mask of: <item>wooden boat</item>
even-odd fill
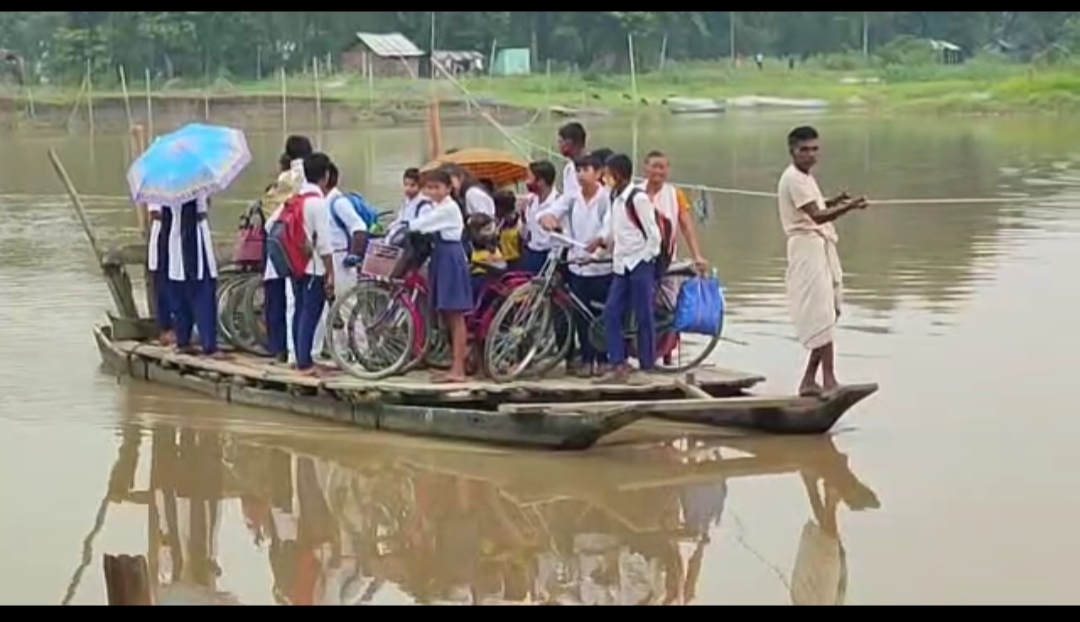
[[[827,432],[850,407],[876,390],[876,386],[852,387],[826,399],[750,397],[743,392],[763,380],[761,376],[718,369],[702,369],[692,377],[653,375],[639,385],[600,385],[574,378],[547,378],[506,383],[477,380],[456,384],[434,384],[424,372],[378,381],[365,381],[342,375],[323,378],[306,377],[260,358],[238,354],[229,362],[181,354],[145,341],[112,339],[113,327],[96,327],[95,336],[103,362],[114,371],[133,378],[189,390],[232,403],[272,408],[296,414],[341,422],[368,429],[499,444],[575,450],[588,449],[604,437],[648,417],[665,417],[684,422],[778,433],[815,434]]]
[[[671,97],[666,100],[666,104],[669,110],[673,114],[716,114],[726,112],[726,102],[722,100],[718,100],[703,98]]]

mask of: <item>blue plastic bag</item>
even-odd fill
[[[676,332],[706,335],[708,336],[719,335],[723,327],[724,311],[724,299],[720,282],[716,276],[694,277],[687,280],[680,289],[675,307],[673,328]]]

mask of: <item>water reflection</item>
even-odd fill
[[[242,519],[252,542],[269,568],[274,602],[295,605],[377,604],[385,601],[430,604],[668,605],[693,603],[710,586],[701,584],[702,561],[717,532],[732,528],[723,519],[731,480],[784,474],[802,479],[809,503],[809,519],[802,531],[791,575],[790,596],[794,604],[843,605],[848,572],[837,517],[841,504],[857,512],[880,507],[875,493],[858,480],[830,439],[770,440],[684,438],[648,446],[593,464],[586,475],[575,462],[547,454],[505,456],[448,450],[421,453],[366,446],[363,452],[347,441],[313,440],[154,424],[148,431],[133,423],[127,426],[110,482],[112,500],[142,503],[149,515],[148,562],[162,600],[228,604],[239,600],[218,587],[234,570],[219,554],[222,521]],[[139,444],[149,440],[149,489],[136,491]]]

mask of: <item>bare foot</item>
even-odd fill
[[[822,387],[815,382],[811,381],[812,382],[800,384],[798,395],[801,397],[818,397],[822,395],[823,391]]]
[[[232,360],[234,357],[231,355],[219,350],[212,353],[205,355],[208,358],[215,360],[223,361]]]
[[[601,376],[594,381],[594,384],[602,385],[607,384],[626,384],[630,381],[631,371],[630,366],[622,365],[611,369],[608,373]]]
[[[441,374],[434,374],[432,377],[432,382],[436,384],[447,384],[462,383],[468,381],[465,375],[461,373],[448,372]]]
[[[175,335],[172,331],[164,331],[158,335],[157,339],[157,343],[162,346],[170,346],[174,344],[176,340]]]
[[[841,386],[838,380],[834,377],[825,377],[823,380],[823,392],[827,394],[832,393],[839,389]]]
[[[296,372],[300,376],[317,378],[323,375],[321,371],[315,366],[304,369],[297,369]]]

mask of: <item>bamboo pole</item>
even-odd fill
[[[632,96],[634,101],[635,107],[639,101],[637,81],[636,70],[636,64],[633,37],[632,33],[628,33],[628,46],[629,64]]]
[[[281,105],[282,125],[282,142],[284,143],[288,135],[288,121],[287,98],[286,70],[284,66],[280,68]]]
[[[86,213],[85,207],[73,184],[66,170],[55,151],[51,148],[48,153],[51,164],[63,184],[74,209],[76,215],[83,229],[95,257],[100,261],[103,253]]]
[[[146,115],[146,136],[152,138],[154,134],[153,108],[152,103],[152,90],[150,69],[146,68],[144,73],[145,85]]]
[[[318,57],[312,59],[313,75],[315,91],[315,118],[316,140],[321,148],[322,124],[323,116],[322,109],[321,90]]]
[[[85,76],[76,95],[75,101],[67,122],[68,129],[70,128],[80,108],[86,89],[86,78]]]
[[[367,63],[367,73],[369,110],[374,112],[374,66],[372,58],[370,54],[366,55]]]
[[[550,58],[546,60],[545,69],[545,108],[546,122],[550,124],[551,116],[551,109],[552,105],[551,98],[551,81],[552,77],[551,70],[551,60]]]
[[[203,93],[204,107],[204,120],[209,122],[210,118],[210,78],[209,69],[207,65],[205,72]]]
[[[92,69],[91,58],[86,60],[86,94],[88,114],[89,133],[92,139],[95,133],[93,96]]]
[[[127,85],[126,74],[124,66],[120,65],[118,68],[119,75],[124,101],[128,127],[129,131],[134,127],[132,108],[129,91]]]
[[[28,86],[26,90],[27,97],[28,103],[28,110],[31,120],[36,119],[36,113],[35,104],[32,87]]]
[[[106,554],[103,558],[103,573],[105,578],[107,594],[107,602],[109,606],[145,606],[153,604],[147,559],[141,555],[134,556],[124,555],[115,556]]]

